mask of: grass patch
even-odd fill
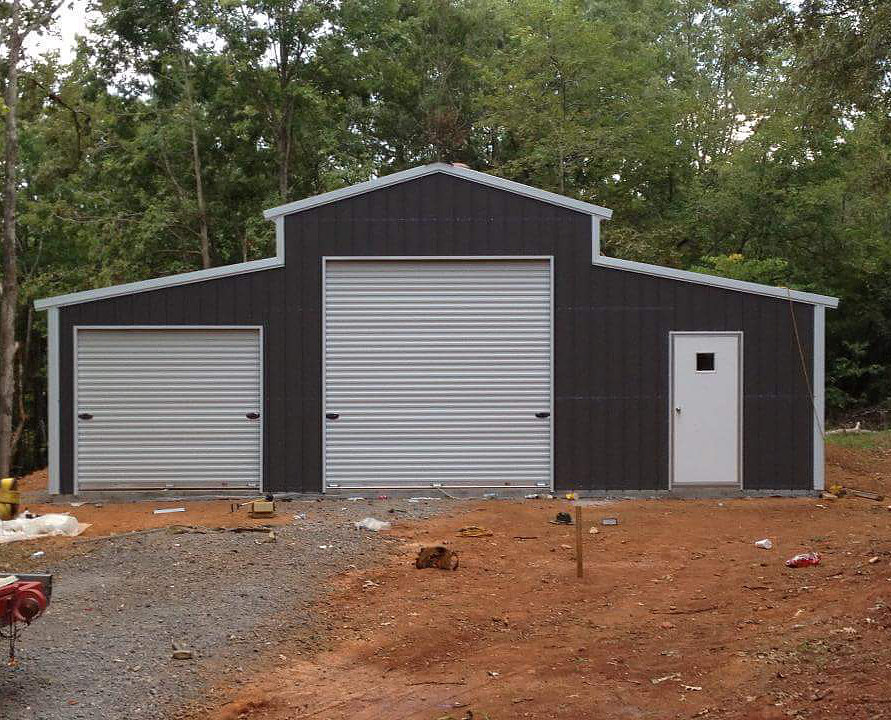
[[[842,434],[826,435],[826,441],[828,445],[832,445],[849,448],[860,449],[891,449],[891,430],[884,430],[871,433],[855,434]]]

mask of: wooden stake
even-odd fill
[[[577,567],[577,576],[582,579],[583,575],[583,551],[582,516],[581,506],[576,505],[575,519],[576,525],[576,545]]]

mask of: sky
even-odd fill
[[[53,50],[59,50],[63,63],[73,59],[76,35],[86,35],[87,14],[86,10],[87,0],[69,0],[59,10],[51,31],[40,36],[33,34],[27,38],[26,47],[26,52],[32,56]]]

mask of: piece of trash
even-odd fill
[[[426,546],[420,548],[415,563],[416,569],[433,568],[437,568],[445,570],[456,570],[459,564],[458,553],[443,546]]]
[[[262,542],[267,543],[275,543],[276,541],[276,535],[274,531],[270,529],[267,536]]]
[[[356,529],[366,529],[370,531],[377,532],[391,528],[391,522],[382,521],[369,517],[365,517],[362,521],[353,523]]]
[[[846,488],[846,493],[856,497],[877,501],[880,501],[884,499],[881,494],[871,491],[860,490],[851,488]]]
[[[73,537],[79,535],[92,525],[88,523],[80,523],[73,515],[57,514],[49,514],[38,517],[20,517],[7,521],[0,521],[0,544],[24,540],[30,540],[52,536],[64,536]]]
[[[575,500],[576,496],[574,492],[567,492],[565,495],[565,499],[568,500]]]
[[[538,536],[524,536],[521,535],[517,536],[513,536],[513,539],[518,540],[525,540],[538,539]]]
[[[554,520],[550,521],[553,524],[568,525],[572,525],[573,521],[570,513],[566,512],[558,512]]]
[[[487,674],[492,677],[499,677],[500,673],[496,671],[487,671]]]
[[[152,514],[163,514],[181,512],[185,512],[186,508],[184,507],[178,507],[174,508],[167,508],[155,509]]]
[[[701,691],[703,688],[700,686],[696,686],[686,685],[682,684],[682,688],[685,690],[690,691]]]
[[[458,535],[464,537],[485,537],[493,535],[492,531],[478,526],[466,526],[458,530]]]
[[[819,553],[815,552],[808,552],[806,553],[800,553],[791,558],[786,561],[786,566],[793,568],[799,568],[809,566],[814,566],[819,564],[821,560]]]
[[[86,504],[86,502],[82,501],[78,501],[80,502],[71,502],[69,503],[71,507],[80,507]]]
[[[599,531],[596,527],[592,526],[589,530],[589,534],[597,534],[600,532]]]
[[[879,562],[880,560],[879,556],[874,556],[869,559],[869,564],[875,564]]]
[[[307,516],[305,512],[300,512],[293,515],[294,520],[305,520]]]
[[[389,499],[388,495],[386,495],[380,494],[382,495],[378,495],[377,498],[379,500],[385,500]]]
[[[425,501],[435,501],[440,499],[439,498],[433,497],[418,496],[420,497],[413,497],[408,499],[407,502],[414,503]]]
[[[496,499],[499,497],[498,493],[492,492],[488,493],[484,493],[483,497],[486,499]]]
[[[177,643],[172,644],[173,649],[172,658],[178,660],[187,660],[193,658],[193,652],[182,646]]]
[[[772,541],[766,538],[757,541],[754,543],[756,547],[768,550],[772,549],[773,545]]]
[[[618,518],[614,517],[606,517],[601,520],[601,524],[605,526],[614,526],[619,524]]]
[[[657,685],[670,680],[679,680],[681,676],[679,672],[675,672],[668,675],[656,678],[651,678],[650,682],[654,685]]]
[[[45,557],[46,554],[45,551],[40,550],[42,551],[37,551],[33,553],[29,556],[33,559],[39,559]]]
[[[352,496],[347,498],[348,501],[353,502],[361,501],[365,499],[364,497],[360,496]]]
[[[333,547],[333,545],[318,545],[319,549],[324,549],[322,550],[334,548]]]
[[[532,493],[534,494],[528,494],[523,497],[526,499],[540,499],[541,495],[537,493]]]

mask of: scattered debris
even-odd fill
[[[251,517],[272,517],[275,513],[275,502],[268,499],[251,501],[249,505],[249,513]]]
[[[565,495],[565,499],[568,500],[575,500],[577,495],[573,492],[567,492]]]
[[[439,500],[439,498],[433,497],[420,496],[418,497],[413,497],[408,499],[407,502],[412,503],[416,503],[424,501],[434,501]]]
[[[797,568],[809,566],[814,566],[819,564],[821,560],[820,554],[816,552],[808,552],[806,553],[800,553],[791,558],[786,561],[786,566],[793,568]]]
[[[872,491],[868,491],[850,488],[846,488],[847,493],[855,497],[877,501],[881,501],[885,498],[880,494]]]
[[[700,686],[694,686],[682,684],[681,686],[684,690],[689,691],[702,691],[703,688]]]
[[[270,530],[266,538],[261,542],[268,543],[275,543],[277,539],[274,530]]]
[[[477,526],[472,525],[470,526],[463,527],[458,530],[458,535],[464,537],[486,537],[494,535],[491,530]]]
[[[618,518],[614,517],[606,517],[601,520],[601,524],[605,526],[614,526],[619,524]]]
[[[457,552],[440,545],[441,546],[426,546],[420,548],[415,563],[416,569],[433,568],[437,568],[445,570],[457,570],[459,563]]]
[[[573,521],[570,513],[566,512],[558,512],[554,520],[550,521],[552,524],[565,525],[572,525]]]
[[[754,543],[756,547],[768,550],[772,549],[773,545],[772,541],[766,538],[757,541]]]
[[[816,701],[820,701],[832,694],[833,690],[832,688],[825,688],[815,692],[811,697],[811,700]]]
[[[76,537],[92,525],[85,523],[79,523],[76,517],[63,514],[48,514],[37,517],[20,517],[7,521],[0,521],[0,544],[18,541],[35,539],[52,536],[59,536]]]
[[[654,685],[657,685],[670,680],[680,680],[681,676],[679,672],[675,672],[668,675],[656,678],[651,678],[650,682]]]
[[[861,422],[858,420],[853,428],[840,428],[827,430],[824,435],[837,435],[860,434],[870,434],[876,431],[861,428]]]
[[[533,493],[531,494],[527,494],[523,497],[526,499],[540,499],[541,495],[537,493]]]
[[[520,535],[516,536],[513,536],[513,539],[518,540],[525,540],[538,539],[538,536],[525,536]]]
[[[487,671],[487,674],[491,677],[499,677],[500,675],[500,673],[496,671]]]
[[[68,504],[72,507],[80,507],[86,504],[86,502],[84,501],[80,501],[76,502],[71,502]]]
[[[31,554],[31,559],[39,559],[45,557],[46,554],[45,551],[40,550],[42,551],[37,551]]]
[[[878,556],[874,556],[869,559],[869,564],[875,564],[879,562],[880,561],[880,557]]]
[[[589,530],[589,534],[597,534],[600,532],[599,531],[596,527],[592,526]]]
[[[193,659],[193,652],[190,650],[179,644],[174,642],[172,645],[173,649],[172,658],[176,660],[188,660]]]
[[[361,496],[352,496],[347,498],[348,501],[352,502],[356,502],[365,500],[365,498]]]
[[[164,514],[180,512],[185,512],[187,508],[183,507],[178,507],[174,508],[165,508],[155,509],[152,514]]]
[[[365,517],[362,521],[353,523],[357,529],[366,529],[370,531],[377,532],[391,528],[391,522],[381,521],[371,517]]]

